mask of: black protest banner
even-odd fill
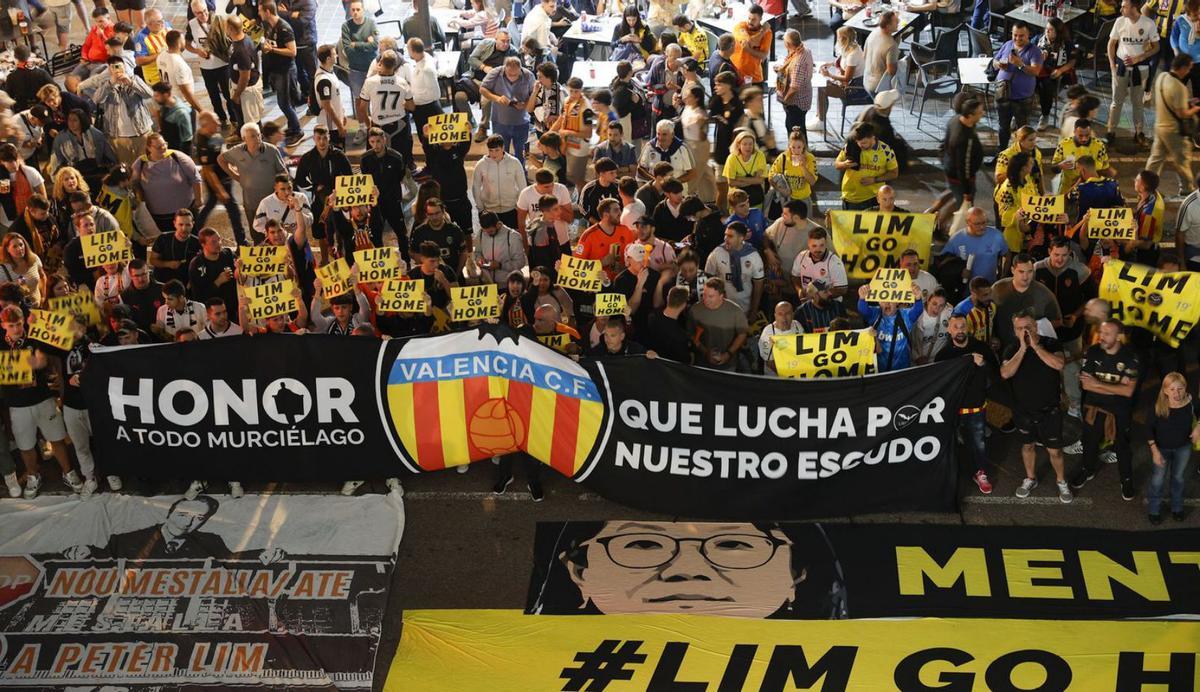
[[[1200,581],[1195,578],[1200,559],[1200,530],[1137,532],[1049,527],[995,527],[952,525],[828,524],[785,522],[727,523],[673,522],[638,519],[631,521],[542,522],[538,526],[526,612],[546,615],[664,613],[782,619],[821,619],[922,617],[1066,619],[1105,619],[1200,615]],[[674,569],[687,559],[688,571]]]
[[[6,528],[0,547],[0,684],[5,689],[230,689],[248,686],[271,688],[370,689],[396,546],[402,532],[403,508],[393,497],[201,496],[195,498],[104,495],[83,503],[46,498],[18,506],[0,505],[0,524]]]

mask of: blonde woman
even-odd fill
[[[1172,518],[1179,521],[1184,519],[1183,495],[1185,486],[1185,473],[1194,446],[1200,438],[1200,424],[1197,419],[1200,409],[1195,399],[1188,393],[1186,379],[1178,372],[1171,372],[1164,377],[1154,408],[1154,415],[1149,423],[1148,445],[1153,462],[1153,470],[1148,491],[1148,517],[1150,522],[1157,525],[1162,521],[1161,508],[1164,498],[1164,485],[1170,483],[1170,502]]]
[[[730,188],[743,190],[747,193],[751,208],[761,208],[765,194],[764,184],[768,173],[768,166],[766,156],[758,147],[754,133],[740,129],[734,138],[730,153],[724,164],[723,175]]]
[[[815,156],[808,150],[805,134],[801,127],[793,127],[789,135],[787,149],[776,158],[772,164],[769,173],[773,184],[777,176],[783,176],[790,188],[790,200],[810,201],[812,194],[812,186],[817,180]],[[788,198],[780,201],[786,203]]]
[[[710,164],[712,153],[712,144],[708,139],[708,131],[709,119],[705,101],[705,93],[702,86],[692,86],[685,89],[682,95],[682,108],[680,118],[684,139],[691,151],[695,162],[696,175],[690,183],[691,190],[704,202],[711,203],[716,200],[717,191],[715,171]]]
[[[73,228],[72,221],[73,211],[67,199],[71,192],[80,191],[87,193],[91,196],[91,189],[80,171],[70,166],[64,166],[54,174],[51,195],[52,214],[59,229],[66,229]]]
[[[818,87],[818,120],[808,127],[819,132],[824,130],[830,96],[841,98],[845,105],[864,105],[871,102],[871,98],[863,86],[863,78],[865,58],[864,52],[857,42],[854,29],[848,26],[843,26],[837,30],[835,50],[837,57],[834,63],[822,65],[819,72],[828,79],[826,86]]]
[[[1034,127],[1026,125],[1018,129],[1013,136],[1013,143],[1007,148],[997,154],[994,174],[996,186],[1000,185],[1006,178],[1008,162],[1018,153],[1027,153],[1033,161],[1033,168],[1028,182],[1033,184],[1040,191],[1044,189],[1043,180],[1043,166],[1042,153],[1037,147],[1037,139],[1038,131]]]
[[[43,304],[45,297],[46,279],[40,258],[29,249],[25,239],[19,233],[9,232],[0,241],[0,282],[14,283],[23,288],[35,306]]]

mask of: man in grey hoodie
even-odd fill
[[[349,76],[350,93],[356,97],[361,91],[371,65],[378,53],[378,30],[372,18],[366,16],[362,0],[352,0],[349,5],[350,18],[342,25],[339,47],[346,59]],[[354,97],[356,119],[360,125],[354,138],[365,141],[367,117],[365,101]]]

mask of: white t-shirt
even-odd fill
[[[192,44],[198,47],[208,50],[207,40],[210,33],[208,27],[201,23],[197,18],[193,17],[189,22],[189,27],[191,31],[193,39]],[[217,69],[226,66],[228,63],[216,56],[210,50],[209,57],[201,60],[200,67],[205,70],[212,69]]]
[[[387,125],[398,122],[406,116],[405,101],[411,99],[412,95],[407,82],[397,75],[374,75],[365,80],[360,96],[363,100],[367,101],[370,119],[375,125]]]
[[[323,108],[320,117],[320,122],[333,132],[338,129],[334,118],[344,119],[344,108],[341,96],[341,82],[335,74],[318,68],[314,82],[314,86],[318,100],[328,99],[330,113]]]
[[[633,229],[635,222],[641,219],[646,213],[645,203],[635,197],[632,202],[624,207],[620,219],[620,224]]]
[[[726,297],[739,305],[743,311],[750,309],[753,289],[753,280],[762,280],[765,276],[763,261],[760,254],[756,251],[742,257],[741,264],[742,291],[738,291],[735,287],[732,280],[732,266],[730,254],[726,248],[722,245],[711,251],[705,265],[705,273],[709,275],[723,278],[726,283]]]
[[[918,275],[914,280],[918,285],[922,292],[921,300],[928,300],[929,297],[940,285],[932,274],[924,270],[919,270]]]
[[[187,329],[199,334],[206,325],[206,308],[202,303],[190,300],[186,302],[184,310],[178,313],[173,310],[165,303],[159,307],[156,316],[156,321],[168,335],[174,337],[179,331]]]
[[[530,38],[535,38],[543,49],[551,48],[551,29],[552,21],[539,3],[529,11],[522,26],[521,35],[522,40]]]
[[[804,333],[803,327],[794,319],[787,329],[778,329],[773,321],[766,325],[759,336],[759,353],[765,363],[772,364],[764,369],[764,373],[770,376],[779,376],[773,366],[773,342],[772,337]]]
[[[191,87],[194,83],[194,78],[191,68],[181,54],[171,53],[165,51],[157,55],[156,62],[161,78],[174,88],[178,88],[184,85]]]
[[[865,87],[873,92],[885,75],[889,56],[892,57],[893,62],[898,62],[898,56],[899,48],[898,43],[892,35],[887,34],[878,28],[870,32],[865,43],[864,58],[865,68],[863,77]]]
[[[1119,60],[1140,55],[1146,50],[1149,44],[1160,40],[1154,21],[1142,14],[1135,23],[1124,16],[1119,17],[1114,24],[1110,38],[1118,41],[1116,55]],[[1140,65],[1144,66],[1149,65],[1149,61],[1145,61]]]
[[[853,71],[853,77],[863,77],[863,66],[865,59],[863,51],[856,46],[854,50],[844,55],[840,56],[838,63],[843,73],[851,73],[851,67],[855,68]]]
[[[242,335],[243,331],[237,323],[230,321],[225,331],[217,332],[210,323],[199,333],[198,338],[201,340],[205,340],[224,337]]]
[[[923,358],[932,361],[933,357],[944,347],[948,340],[947,325],[953,309],[947,304],[938,315],[931,316],[927,311],[923,311],[911,329],[912,345],[914,359]]]
[[[521,191],[518,197],[516,207],[521,210],[528,212],[535,210],[539,200],[542,195],[536,189],[535,185],[529,185]],[[560,204],[570,204],[571,200],[570,193],[566,186],[560,183],[554,183],[551,194],[556,197]]]
[[[843,287],[848,285],[847,275],[843,263],[839,257],[828,250],[820,261],[814,261],[806,248],[796,256],[791,269],[791,276],[801,278],[802,288],[806,290],[814,280],[821,280],[826,282],[828,288]]]

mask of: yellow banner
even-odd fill
[[[1136,239],[1137,231],[1131,208],[1123,208],[1099,209],[1093,209],[1089,210],[1088,233],[1090,238],[1094,240],[1101,240],[1130,241]]]
[[[1200,318],[1200,272],[1161,272],[1151,267],[1112,259],[1105,263],[1098,296],[1111,304],[1111,317],[1125,325],[1145,328],[1173,348],[1183,341]]]
[[[449,290],[451,294],[450,317],[452,322],[457,322],[498,318],[500,314],[500,298],[497,285],[491,282],[475,286],[453,287]]]
[[[30,311],[27,329],[28,338],[64,351],[70,350],[74,342],[74,338],[72,325],[73,317],[64,313],[55,311],[34,309]]]
[[[94,233],[81,237],[81,241],[85,264],[89,268],[98,268],[113,263],[129,261],[132,257],[131,250],[128,239],[121,231],[109,231],[107,232]]]
[[[372,174],[357,174],[355,175],[343,175],[335,177],[335,195],[334,208],[342,208],[357,206],[371,205],[374,203],[375,185]]]
[[[358,281],[364,283],[372,283],[401,278],[400,256],[398,248],[389,246],[355,251],[353,254],[354,262],[358,272]]]
[[[423,313],[425,309],[425,294],[423,282],[415,279],[393,279],[385,282],[377,299],[377,312],[384,313]]]
[[[928,263],[936,217],[932,214],[914,214],[834,210],[829,214],[834,248],[844,264],[849,280],[869,281],[879,268],[898,268],[901,253],[910,248],[916,250],[924,265]]]
[[[296,287],[295,282],[290,279],[278,281],[247,287],[246,291],[249,301],[248,308],[248,316],[254,320],[262,320],[297,310]]]
[[[870,302],[880,303],[885,302],[910,305],[916,301],[912,285],[913,281],[907,270],[902,268],[892,269],[884,269],[880,268],[869,284],[866,300]]]
[[[557,285],[563,288],[595,293],[600,290],[602,282],[601,278],[603,270],[599,260],[583,259],[568,255],[564,255],[560,263]]]
[[[316,273],[321,282],[322,297],[327,301],[335,297],[351,292],[354,287],[349,263],[343,258],[338,258],[317,268]]]
[[[875,340],[869,330],[863,329],[780,336],[773,338],[773,356],[777,371],[782,377],[819,378],[857,376],[874,373],[876,367]]]
[[[468,141],[470,137],[470,131],[467,114],[462,112],[455,112],[436,115],[428,119],[429,129],[427,139],[432,144],[455,143]]]
[[[242,246],[239,250],[239,256],[241,263],[241,275],[271,277],[285,274],[288,251],[287,246],[264,246],[256,247]]]
[[[32,349],[0,350],[0,385],[18,386],[23,385],[32,385],[34,381],[32,362],[33,353]]]
[[[556,333],[548,335],[538,335],[537,338],[539,342],[546,346],[562,353],[566,352],[567,348],[571,342],[568,334],[562,333]]]
[[[529,615],[507,610],[406,610],[400,641],[384,687],[386,691],[431,690],[487,690],[491,692],[527,692],[531,690],[605,690],[612,692],[660,689],[683,690],[852,690],[861,692],[899,689],[994,690],[1117,690],[1166,689],[1166,679],[1173,680],[1172,689],[1193,689],[1197,682],[1194,662],[1200,635],[1200,623],[1180,621],[1113,621],[945,619],[805,621],[761,620],[694,615]]]
[[[595,300],[595,317],[623,315],[627,306],[627,299],[623,294],[617,293],[597,293]]]
[[[53,296],[48,298],[48,306],[50,310],[67,314],[72,316],[82,314],[87,316],[89,325],[96,326],[100,324],[100,313],[95,301],[93,293],[84,287],[80,287],[76,292],[65,296]]]
[[[1021,200],[1021,208],[1030,222],[1045,223],[1057,223],[1059,216],[1065,213],[1065,200],[1063,195],[1024,195]]]

